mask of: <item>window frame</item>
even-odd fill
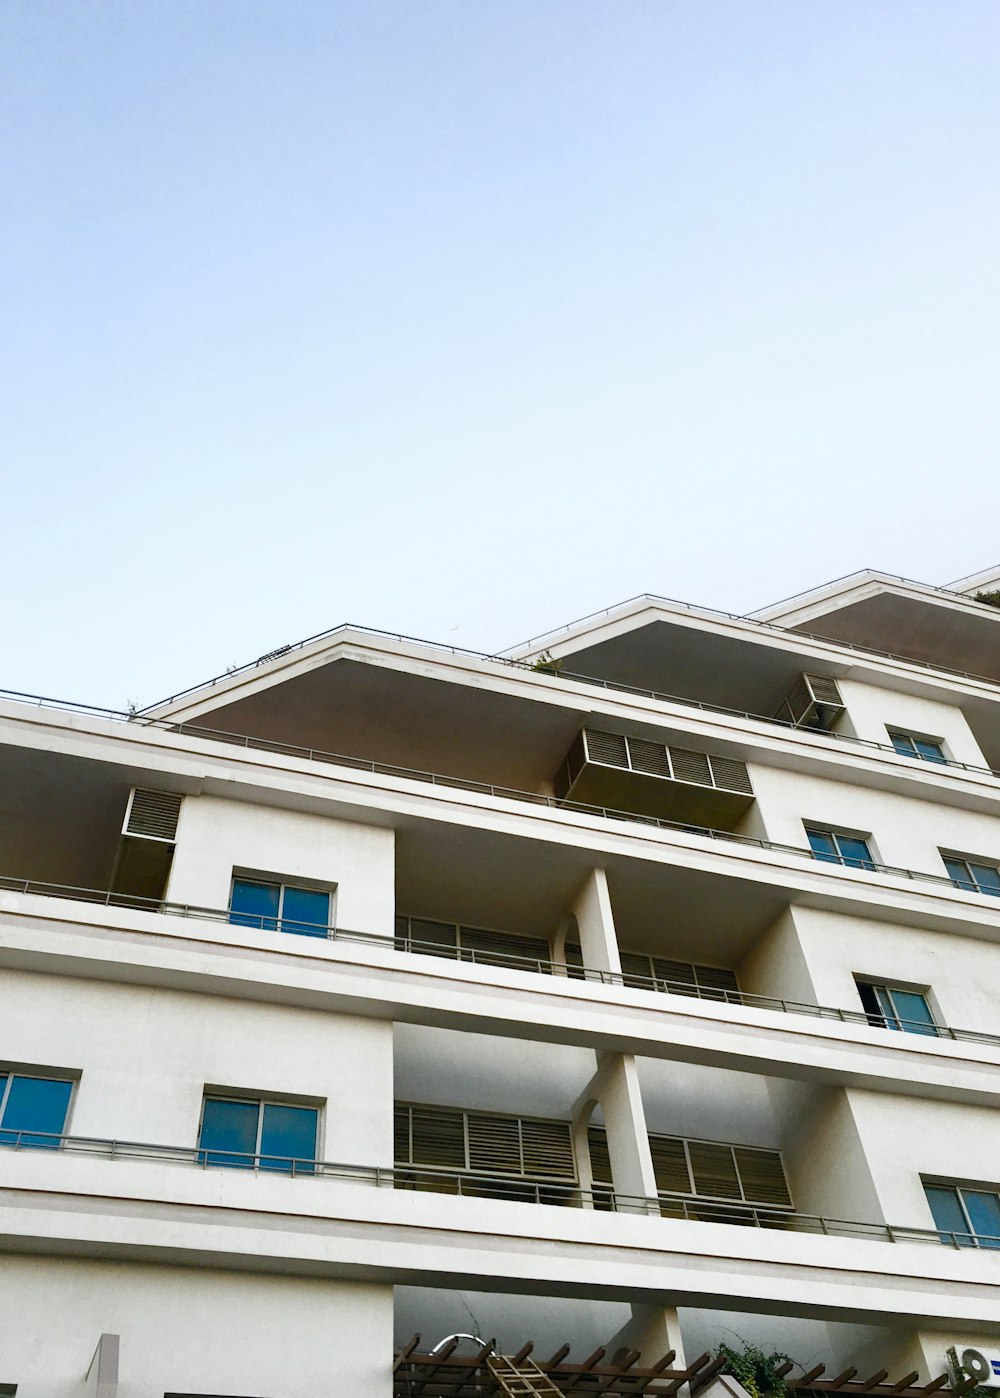
[[[955,1195],[963,1218],[967,1226],[965,1234],[940,1227],[934,1219],[929,1197],[926,1204],[930,1210],[935,1231],[944,1245],[974,1248],[986,1251],[1000,1251],[1000,1234],[978,1234],[973,1226],[971,1218],[964,1196],[966,1190],[975,1193],[992,1194],[997,1200],[1000,1209],[1000,1189],[996,1186],[969,1183],[965,1184],[950,1180],[921,1176],[921,1184],[926,1194],[928,1188],[949,1191]],[[994,1246],[984,1247],[982,1239],[988,1239]],[[970,1240],[964,1243],[958,1240],[965,1236]]]
[[[881,1022],[874,1021],[872,1012],[862,1004],[865,1015],[872,1027],[881,1027],[897,1032],[905,1032],[926,1037],[941,1037],[942,1026],[929,986],[915,987],[898,983],[894,984],[856,973],[854,979],[860,997],[860,986],[866,986],[876,993],[876,999],[880,1006]],[[895,993],[919,996],[925,1003],[930,1019],[928,1023],[911,1019],[901,1013],[896,1003]],[[881,998],[877,992],[882,992],[889,998],[889,1013],[881,1007]],[[909,1028],[910,1025],[923,1025],[923,1028]]]
[[[14,1132],[14,1128],[8,1128],[2,1125],[14,1078],[24,1078],[49,1082],[69,1083],[70,1087],[63,1123],[63,1129],[58,1135],[58,1145],[31,1148],[61,1149],[62,1141],[70,1134],[66,1129],[73,1113],[79,1080],[79,1074],[74,1074],[64,1070],[34,1068],[30,1071],[0,1063],[0,1077],[6,1077],[6,1081],[0,1095],[0,1133],[5,1131]],[[20,1136],[44,1136],[52,1134],[30,1129],[16,1132]],[[3,1391],[0,1387],[0,1398]],[[22,1145],[17,1148],[27,1148]]]
[[[946,869],[947,876],[954,887],[964,892],[974,892],[989,896],[1000,896],[1000,887],[994,889],[984,886],[977,881],[973,872],[974,868],[990,869],[996,876],[1000,884],[1000,861],[986,859],[979,856],[972,856],[943,849],[938,849]],[[957,877],[949,867],[949,863],[964,865],[968,877]]]
[[[812,857],[815,861],[834,863],[842,867],[872,872],[877,870],[880,859],[871,834],[830,825],[824,825],[804,820],[803,824]],[[868,853],[866,858],[843,854],[840,843],[841,839],[857,841],[863,843]],[[837,853],[823,852],[815,849],[810,838],[813,834],[831,838]]]
[[[898,755],[909,757],[936,765],[949,765],[952,760],[945,748],[945,744],[942,738],[886,725],[886,730],[893,748]],[[918,744],[936,747],[940,755],[929,755],[919,750]],[[896,744],[898,740],[910,744],[913,751],[907,751]]]
[[[293,1176],[316,1173],[315,1167],[321,1162],[325,1103],[300,1097],[286,1097],[241,1090],[237,1091],[206,1087],[203,1091],[199,1116],[196,1147],[199,1165],[223,1168],[248,1168],[255,1171],[262,1170],[261,1160],[284,1160],[290,1164],[287,1170],[270,1170],[266,1172]],[[260,1149],[264,1123],[264,1111],[267,1106],[291,1107],[316,1112],[316,1125],[313,1158],[262,1155]],[[223,1149],[202,1144],[205,1109],[209,1101],[256,1105],[258,1109],[254,1152],[228,1152]],[[232,1162],[209,1161],[211,1155],[228,1155],[233,1157]],[[250,1161],[248,1166],[237,1165],[238,1158],[244,1158]],[[314,1169],[306,1170],[305,1165],[311,1165]]]
[[[263,873],[234,867],[231,875],[228,914],[228,925],[247,927],[251,930],[274,931],[288,935],[299,935],[329,940],[337,930],[337,884],[327,884],[307,879],[292,880],[283,875]],[[259,925],[252,922],[235,922],[234,918],[256,918],[256,914],[240,912],[232,907],[237,883],[278,889],[278,908],[272,920],[270,915],[259,914]],[[328,897],[328,923],[307,924],[298,919],[284,917],[285,892],[289,890],[321,894]],[[314,925],[322,931],[308,932],[301,929]],[[292,930],[286,930],[285,923],[292,924]],[[273,920],[274,927],[265,925]]]

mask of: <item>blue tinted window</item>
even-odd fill
[[[957,1190],[951,1188],[927,1185],[925,1191],[936,1226],[941,1230],[940,1239],[943,1243],[950,1244],[957,1241],[960,1246],[974,1246],[972,1240],[968,1238],[969,1228],[959,1201]]]
[[[980,1241],[980,1246],[990,1248],[1000,1248],[1000,1199],[995,1192],[962,1189],[962,1197],[972,1226],[972,1230]]]
[[[964,861],[945,858],[944,862],[948,873],[951,878],[959,887],[969,891],[975,890],[976,885],[972,881],[970,873]]]
[[[291,1171],[294,1159],[296,1173],[312,1173],[311,1168],[298,1162],[314,1162],[316,1151],[317,1115],[316,1109],[287,1106],[283,1104],[268,1103],[263,1106],[263,1120],[260,1149],[262,1169]],[[278,1157],[270,1161],[262,1157]]]
[[[979,891],[997,895],[1000,895],[1000,872],[996,867],[970,862],[969,866],[972,876]]]
[[[915,756],[915,745],[913,740],[906,735],[901,734],[891,733],[890,737],[892,745],[896,752],[902,755]]]
[[[72,1089],[71,1081],[25,1077],[16,1075],[11,1078],[4,1107],[0,1143],[56,1149],[60,1146],[58,1138],[63,1132]]]
[[[854,867],[873,868],[870,850],[865,840],[854,837],[839,835],[836,838],[839,850],[844,859],[845,864]]]
[[[286,886],[284,890],[281,927],[283,931],[308,935],[325,936],[329,921],[330,899],[328,893]]]
[[[236,879],[233,889],[229,922],[235,925],[274,930],[277,926],[280,886]]]
[[[931,1012],[926,999],[922,994],[892,988],[891,994],[896,1013],[901,1021],[899,1027],[907,1032],[923,1034],[936,1034],[936,1030]]]
[[[828,861],[839,862],[838,852],[832,834],[822,831],[808,829],[807,833],[810,846],[817,857]]]
[[[251,1168],[256,1150],[259,1113],[259,1103],[217,1099],[205,1099],[200,1144],[204,1149],[200,1159],[202,1163],[240,1168]]]
[[[913,740],[917,752],[922,759],[929,761],[941,763],[946,761],[941,745],[927,740],[917,738]]]

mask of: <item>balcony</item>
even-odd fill
[[[625,735],[586,727],[578,734],[556,776],[553,788],[560,801],[615,809],[676,822],[733,831],[753,802],[754,795],[746,765],[737,759],[670,746],[633,735]]]

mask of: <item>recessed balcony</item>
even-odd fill
[[[746,763],[734,758],[668,745],[640,737],[584,727],[574,741],[554,780],[555,795],[562,800],[724,830],[733,831],[755,799]]]

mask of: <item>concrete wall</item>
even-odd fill
[[[170,901],[212,908],[228,908],[234,868],[264,874],[293,883],[296,879],[335,888],[335,924],[341,928],[390,934],[394,926],[394,831],[306,814],[203,796],[186,798],[182,804],[174,859],[166,896]]]
[[[845,679],[838,681],[851,729],[857,737],[881,743],[890,742],[887,728],[943,740],[945,755],[953,760],[978,765],[986,765],[984,757],[961,709],[957,706]]]
[[[13,971],[0,971],[4,1062],[72,1070],[81,1074],[66,1128],[70,1134],[181,1146],[196,1145],[205,1084],[260,1095],[300,1097],[321,1105],[319,1157],[347,1163],[388,1164],[392,1159],[392,1026],[378,1021],[200,995]]]
[[[334,1393],[357,1398],[389,1398],[391,1391],[392,1333],[392,1287],[386,1286],[84,1260],[5,1256],[0,1271],[0,1383],[16,1383],[18,1398],[78,1398],[85,1393],[84,1377],[102,1331],[121,1335],[119,1398],[160,1398],[164,1393],[244,1395],[248,1398],[330,1398]]]
[[[872,836],[872,854],[877,861],[894,866],[947,876],[939,849],[945,848],[1000,861],[1000,815],[989,815],[866,787],[811,777],[755,764],[750,771],[759,806],[770,840],[805,847],[807,843],[804,822],[821,827],[843,828]]]

